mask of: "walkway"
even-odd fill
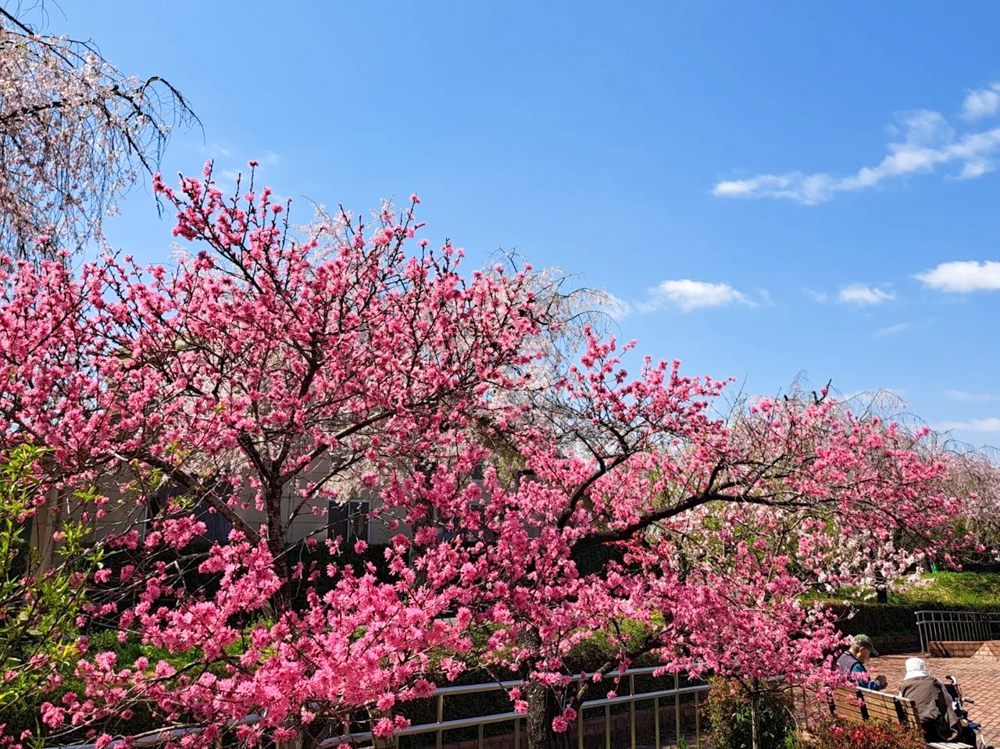
[[[974,704],[966,705],[971,720],[982,723],[984,727],[983,735],[987,743],[1000,748],[1000,662],[979,660],[968,658],[927,658],[928,672],[942,680],[945,675],[955,675],[966,700],[972,699]],[[870,674],[884,673],[888,680],[888,691],[896,692],[905,674],[905,660],[911,655],[886,655],[867,663]]]

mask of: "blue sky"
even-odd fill
[[[227,173],[259,158],[264,179],[279,193],[363,211],[382,198],[420,193],[429,239],[454,238],[477,266],[499,247],[518,250],[537,267],[557,266],[621,300],[620,336],[657,358],[680,358],[686,372],[736,377],[749,393],[776,394],[802,371],[816,387],[830,379],[843,394],[886,387],[900,393],[914,414],[972,444],[1000,444],[1000,349],[996,346],[1000,290],[1000,214],[1000,85],[999,5],[990,2],[928,3],[546,2],[261,2],[64,0],[49,7],[49,30],[94,38],[108,58],[129,74],[166,76],[191,99],[205,130],[175,134],[162,170],[196,172],[209,156]],[[110,230],[113,243],[151,262],[168,258],[171,222],[157,219],[147,185],[132,192]],[[298,200],[298,217],[308,219],[308,203]]]

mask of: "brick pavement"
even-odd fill
[[[966,706],[971,720],[984,724],[983,734],[987,744],[1000,748],[1000,662],[967,658],[926,658],[927,668],[932,675],[943,680],[944,675],[955,675],[966,700],[972,699],[974,704]],[[869,672],[873,674],[884,673],[888,680],[887,691],[897,692],[905,673],[905,660],[912,655],[887,655],[872,660],[867,664]]]

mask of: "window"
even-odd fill
[[[433,512],[432,522],[437,528],[437,541],[449,541],[459,536],[464,543],[473,544],[480,540],[492,540],[496,537],[491,532],[484,529],[485,519],[485,509],[486,505],[482,502],[472,502],[467,506],[470,512],[478,514],[480,523],[478,530],[472,530],[464,527],[461,523],[461,517],[454,516],[444,520],[436,507]]]
[[[198,504],[197,519],[205,524],[206,530],[204,537],[211,542],[217,542],[221,544],[228,543],[232,525],[229,520],[206,502],[202,502]],[[227,497],[232,494],[233,490],[231,485],[226,484],[217,489],[222,497]]]
[[[369,525],[370,503],[365,500],[351,500],[345,503],[331,500],[328,504],[328,522],[327,531],[328,539],[341,538],[350,543],[360,541],[369,542]]]
[[[206,530],[202,537],[210,542],[227,543],[232,526],[229,520],[216,510],[205,500],[194,503],[192,510],[197,520],[205,524]],[[152,528],[153,521],[167,506],[170,501],[186,495],[185,488],[172,481],[165,481],[147,498],[146,519],[144,526],[144,533],[148,534]],[[202,486],[206,492],[210,491],[220,498],[228,498],[234,491],[231,483],[207,479]]]

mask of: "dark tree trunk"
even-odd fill
[[[547,718],[547,690],[543,685],[536,683],[530,683],[525,691],[525,695],[528,706],[526,717],[528,749],[542,749],[547,746],[547,742],[550,734],[550,723]]]
[[[754,678],[752,689],[750,702],[751,712],[752,734],[752,749],[761,749],[760,738],[760,686],[758,680]]]
[[[552,736],[550,710],[549,703],[550,697],[548,688],[538,682],[528,682],[523,695],[528,706],[526,716],[526,725],[527,745],[528,749],[549,749]],[[541,644],[540,633],[530,628],[519,637],[520,642],[530,651],[537,652]],[[527,678],[530,667],[526,665],[522,667],[522,677]]]
[[[880,604],[888,604],[888,585],[883,573],[879,569],[875,573],[876,602]]]
[[[286,543],[286,529],[282,521],[281,494],[281,489],[280,486],[268,489],[264,499],[265,509],[267,517],[267,546],[274,560],[273,567],[275,573],[281,582],[281,586],[271,597],[269,602],[272,609],[272,615],[277,619],[282,613],[290,610],[292,603],[292,593],[290,575],[290,568]]]
[[[526,717],[527,748],[532,749],[568,749],[570,745],[568,733],[557,733],[552,730],[553,719],[562,712],[553,691],[541,683],[528,682],[523,696],[528,705]],[[519,638],[522,644],[530,650],[537,652],[541,644],[541,637],[536,630],[528,630]],[[528,673],[522,670],[522,677],[527,678]]]
[[[570,732],[558,733],[552,730],[553,719],[559,715],[561,711],[555,696],[549,688],[542,684],[533,682],[525,689],[525,697],[528,704],[528,709],[526,717],[527,729],[527,749],[570,749]]]

